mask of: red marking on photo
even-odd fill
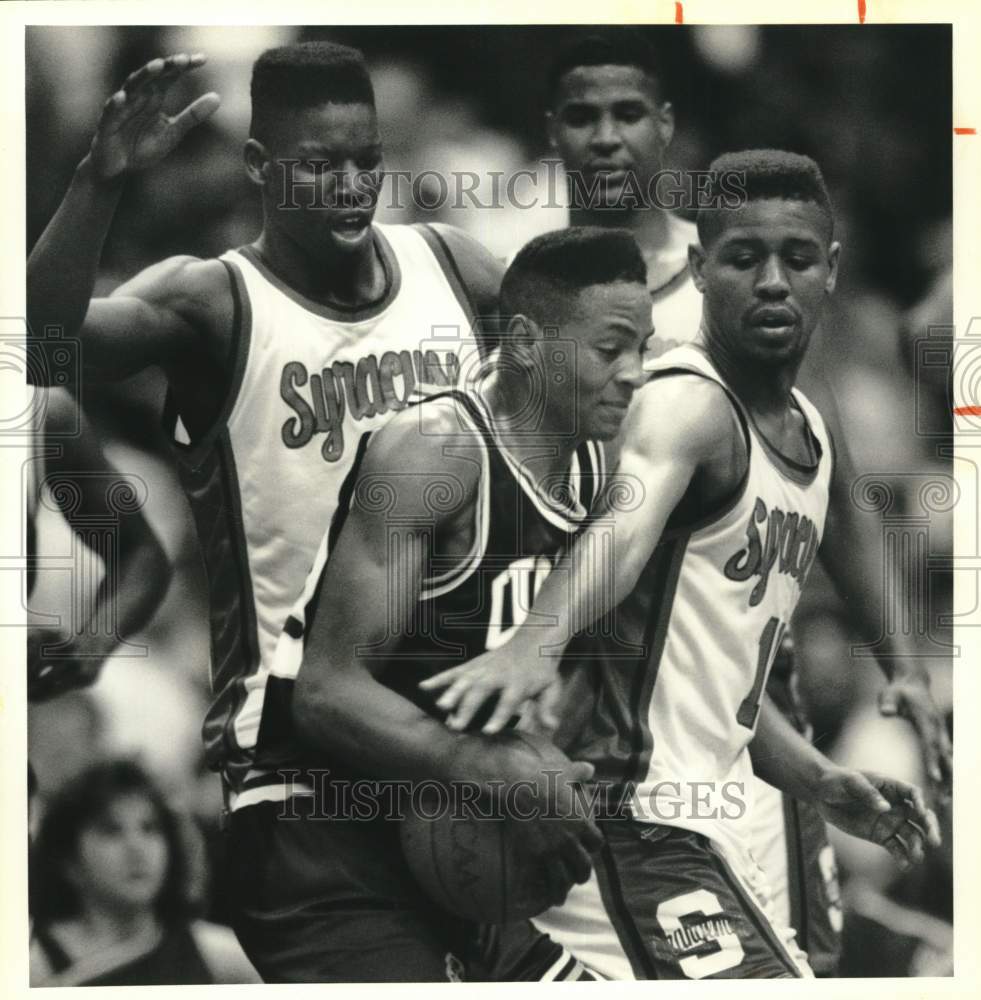
[[[865,23],[866,11],[866,4],[865,0],[858,0],[858,18],[860,23],[863,24]]]
[[[675,2],[675,24],[684,24],[683,11],[683,4],[680,2]]]
[[[953,127],[954,134],[959,135],[977,135],[976,128],[970,127]]]
[[[981,406],[960,406],[953,409],[954,416],[981,416]]]

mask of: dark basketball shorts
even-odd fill
[[[605,843],[594,857],[594,870],[588,883],[572,888],[566,903],[534,919],[536,926],[565,947],[589,968],[609,979],[800,978],[813,975],[789,928],[775,922],[760,869],[740,868],[708,838],[684,829],[626,819],[602,820]]]
[[[234,929],[243,949],[266,983],[389,982],[428,982],[506,980],[565,980],[594,978],[563,948],[525,921],[505,928],[482,928],[441,910],[417,886],[402,860],[397,822],[328,819],[306,815],[305,800],[298,796],[288,805],[297,818],[279,819],[285,808],[282,802],[261,802],[232,812],[227,835],[227,890],[231,899]]]

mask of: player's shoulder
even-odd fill
[[[432,223],[431,228],[442,240],[457,267],[463,281],[482,313],[496,311],[501,282],[505,269],[504,262],[497,258],[479,242],[459,228],[443,223]]]
[[[363,468],[370,472],[386,471],[430,475],[452,468],[455,475],[464,474],[468,480],[478,474],[478,468],[467,456],[467,452],[479,445],[481,437],[458,392],[450,392],[424,400],[401,411],[373,434],[366,454]]]
[[[625,430],[625,439],[631,446],[654,454],[669,445],[672,452],[684,451],[695,456],[711,454],[726,443],[730,434],[741,434],[736,405],[726,388],[714,379],[693,371],[676,370],[665,372],[650,380],[637,390]]]
[[[148,267],[116,289],[111,296],[138,296],[146,301],[212,309],[226,299],[230,301],[232,293],[227,269],[223,262],[216,258],[200,258],[188,255],[176,255],[164,259]]]

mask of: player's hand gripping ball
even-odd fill
[[[504,786],[500,795],[476,801],[476,789],[464,805],[451,789],[413,798],[415,807],[401,822],[402,849],[411,873],[429,896],[445,910],[471,920],[486,923],[504,923],[534,916],[563,900],[573,882],[585,882],[590,872],[588,852],[595,849],[601,837],[590,819],[576,816],[570,784],[591,777],[590,765],[569,762],[544,736],[510,731],[494,739],[505,753],[520,762],[523,779],[515,770],[499,772]],[[547,810],[550,818],[534,818]]]

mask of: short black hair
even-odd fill
[[[57,790],[45,808],[36,843],[32,847],[30,865],[30,911],[36,925],[42,925],[77,915],[82,907],[77,891],[66,875],[66,865],[76,859],[80,833],[104,816],[111,804],[121,798],[135,795],[147,798],[156,811],[168,848],[169,863],[163,886],[154,907],[159,919],[167,926],[193,915],[198,908],[200,887],[194,884],[193,858],[193,842],[188,842],[186,829],[154,780],[137,762],[125,758],[98,762],[70,780]]]
[[[635,27],[619,33],[612,32],[594,33],[570,39],[559,51],[551,66],[547,81],[548,106],[554,106],[561,80],[569,72],[579,67],[608,65],[636,67],[652,79],[658,101],[663,100],[663,83],[656,53],[652,46],[639,36]]]
[[[647,269],[640,249],[633,235],[627,230],[596,227],[570,227],[536,236],[517,253],[503,277],[500,298],[503,328],[517,313],[528,316],[541,326],[554,324],[568,312],[569,301],[579,292],[588,287],[622,281],[640,283],[646,287]]]
[[[355,48],[325,41],[313,41],[268,49],[254,62],[251,85],[252,117],[249,135],[262,141],[270,123],[283,111],[304,109],[327,103],[365,103],[374,107],[374,91],[363,54]]]
[[[722,206],[724,177],[731,179],[738,176],[746,200],[774,198],[810,202],[818,206],[827,219],[829,243],[834,233],[834,214],[829,193],[818,164],[808,156],[782,150],[757,149],[722,154],[710,164],[709,171],[713,178],[708,205],[699,208],[696,221],[700,243],[705,246],[715,239],[721,229],[726,208]]]

